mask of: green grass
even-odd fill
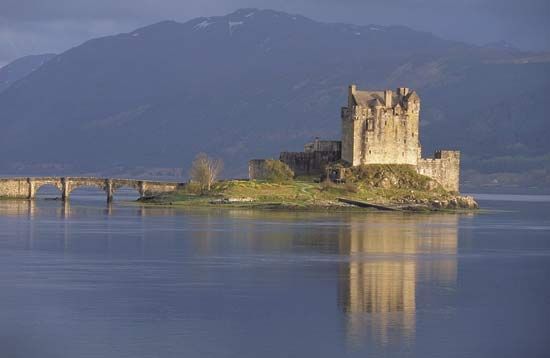
[[[165,204],[183,206],[220,206],[237,207],[303,209],[328,208],[341,208],[345,207],[337,198],[343,198],[383,205],[394,206],[420,205],[430,209],[435,201],[444,201],[456,198],[456,193],[450,193],[446,191],[438,184],[429,178],[418,174],[413,167],[406,165],[370,165],[351,168],[346,174],[346,184],[336,184],[329,182],[315,183],[313,178],[302,177],[293,181],[283,182],[236,180],[222,181],[215,184],[210,192],[202,195],[198,193],[196,185],[189,185],[179,191],[145,200],[145,202],[156,204]]]
[[[361,185],[350,186],[345,184],[337,184],[315,183],[311,181],[294,181],[286,183],[277,183],[261,181],[232,180],[217,183],[209,193],[202,195],[186,188],[173,193],[147,199],[146,202],[157,204],[167,204],[181,206],[219,206],[224,199],[235,201],[222,204],[230,207],[287,208],[293,208],[297,209],[343,207],[338,198],[346,198],[380,204],[398,204],[409,203],[421,200],[440,200],[452,196],[448,193],[436,191],[422,191],[406,189],[394,189],[372,188]],[[252,200],[249,202],[238,202],[239,199]]]

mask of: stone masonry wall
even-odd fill
[[[315,152],[282,152],[279,159],[290,167],[294,171],[295,175],[321,175],[328,164],[340,160],[341,155],[341,151],[317,151]]]
[[[367,129],[363,132],[362,145],[362,164],[405,164],[416,165],[419,157],[418,122],[418,115],[414,113],[394,113],[392,108],[382,108],[372,112],[372,117],[367,117]]]
[[[420,99],[416,93],[404,88],[400,88],[395,92],[388,90],[381,92],[386,98],[378,98],[378,92],[358,91],[353,84],[348,93],[348,107],[343,107],[341,112],[342,124],[342,159],[353,166],[364,164],[404,164],[417,165],[421,149],[418,135],[419,127],[419,121]],[[363,100],[368,96],[368,101]]]
[[[429,177],[439,182],[446,190],[450,191],[459,192],[460,166],[460,151],[438,151],[434,154],[434,158],[426,159],[420,159],[417,168],[418,173]]]
[[[0,197],[23,198],[27,198],[29,195],[29,183],[26,178],[15,178],[11,179],[0,179]]]
[[[326,140],[320,140],[317,138],[312,142],[304,144],[304,152],[314,152],[318,151],[325,152],[341,152],[342,148],[342,141]]]

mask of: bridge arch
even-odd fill
[[[65,187],[64,198],[68,199],[73,191],[80,188],[95,188],[106,193],[108,201],[111,195],[111,188],[108,180],[104,179],[94,178],[68,178],[65,182]]]
[[[37,193],[42,187],[51,186],[57,188],[62,196],[64,191],[63,184],[61,178],[42,178],[38,179],[29,180],[29,198],[35,198]]]
[[[120,180],[114,179],[112,186],[112,196],[118,195],[126,193],[129,197],[131,192],[132,193],[139,198],[143,197],[143,186],[138,181],[130,180]]]
[[[143,187],[143,182],[138,180],[122,179],[114,179],[112,180],[113,184],[113,190],[115,191],[122,188],[128,188],[135,189],[142,197],[144,188]]]
[[[72,200],[78,198],[78,199],[93,198],[94,200],[100,197],[104,200],[108,195],[107,191],[103,187],[96,185],[88,185],[82,184],[84,185],[78,185],[71,187],[70,191],[67,192],[65,199],[70,199]]]
[[[33,197],[36,198],[52,197],[53,196],[57,198],[61,198],[63,193],[62,188],[61,188],[53,183],[42,183],[39,185],[34,187]],[[55,189],[55,194],[51,193],[51,189]]]

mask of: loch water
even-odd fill
[[[211,210],[144,207],[119,200],[108,206],[101,195],[82,194],[72,197],[69,204],[43,198],[33,201],[0,201],[0,357],[118,357],[513,357],[548,357],[550,353],[550,196],[525,196],[477,195],[483,211],[478,213],[444,214],[289,212],[230,209]]]

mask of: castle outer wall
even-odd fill
[[[460,166],[460,151],[442,151],[444,150],[435,152],[434,158],[423,158],[418,161],[417,170],[419,174],[427,176],[437,181],[448,191],[459,192]]]
[[[341,141],[322,140],[316,139],[312,142],[304,144],[304,152],[284,152],[280,153],[279,160],[288,165],[294,172],[296,176],[307,176],[320,175],[324,173],[327,166],[341,159],[342,143]]]
[[[324,173],[326,166],[339,160],[341,156],[341,151],[316,151],[314,152],[282,152],[279,159],[293,170],[296,176],[305,176],[320,175]]]

